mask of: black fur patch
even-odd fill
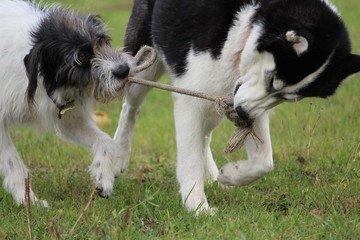
[[[299,91],[298,94],[305,97],[312,97],[314,96],[325,97],[333,94],[340,83],[348,75],[343,73],[345,61],[344,60],[350,53],[350,43],[348,34],[342,20],[331,10],[327,4],[319,0],[293,0],[289,1],[264,1],[263,5],[258,13],[255,20],[262,23],[264,27],[264,33],[260,39],[258,47],[259,51],[266,51],[272,53],[275,57],[277,76],[284,81],[288,86],[298,82],[321,67],[332,54],[329,64],[323,73],[311,84]],[[291,31],[291,29],[308,40],[309,48],[304,54],[298,56],[289,42],[285,39],[287,31]]]
[[[177,77],[185,73],[187,64],[186,57],[191,48],[196,52],[209,51],[214,59],[220,55],[230,27],[233,23],[236,14],[243,6],[251,4],[259,4],[259,8],[253,18],[254,24],[262,24],[264,31],[258,42],[258,52],[268,51],[275,56],[277,77],[287,85],[293,85],[317,70],[330,58],[329,63],[324,71],[314,82],[295,93],[303,97],[326,97],[333,94],[343,79],[354,73],[360,71],[360,57],[350,54],[351,48],[348,34],[344,24],[340,18],[327,4],[320,0],[186,0],[136,0],[131,18],[128,27],[125,44],[129,52],[135,53],[143,44],[156,46],[164,55],[166,62]],[[285,39],[287,31],[293,31],[307,39],[309,46],[305,54],[297,55],[291,43]]]
[[[30,52],[24,59],[24,63],[26,67],[29,83],[27,91],[27,99],[30,106],[34,101],[34,97],[37,87],[37,81],[38,75],[43,76],[45,89],[50,98],[54,90],[63,87],[86,87],[91,81],[91,70],[90,61],[94,54],[93,49],[98,44],[109,43],[110,38],[106,33],[103,25],[99,19],[98,15],[81,16],[66,9],[55,9],[48,12],[46,16],[42,21],[38,28],[31,33],[33,41],[33,47]]]

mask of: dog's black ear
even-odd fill
[[[39,45],[35,45],[31,50],[29,54],[25,56],[24,60],[24,64],[26,69],[26,73],[29,81],[26,93],[26,99],[30,108],[34,105],[34,97],[37,87],[38,74],[39,70],[39,65],[41,58],[41,48],[43,48]]]
[[[345,78],[349,77],[349,76],[357,73],[360,72],[360,56],[355,54],[350,54],[350,55],[346,57],[345,62],[343,73],[343,78]]]
[[[285,38],[292,46],[297,55],[299,56],[306,52],[307,51],[309,47],[309,43],[307,38],[304,36],[303,36],[292,30],[287,32]]]

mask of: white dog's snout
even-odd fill
[[[112,72],[115,77],[119,79],[124,79],[128,76],[130,71],[130,67],[126,64],[122,64],[122,65],[117,66]]]

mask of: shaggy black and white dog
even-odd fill
[[[24,181],[29,173],[13,144],[9,132],[10,125],[27,124],[42,129],[54,132],[59,137],[82,145],[90,149],[94,154],[94,161],[90,168],[91,175],[99,192],[103,197],[107,197],[112,193],[113,187],[114,175],[119,174],[115,169],[120,171],[126,166],[114,165],[123,163],[117,159],[121,155],[114,141],[105,133],[101,131],[91,119],[93,100],[107,101],[117,96],[124,83],[123,79],[128,76],[131,65],[130,58],[109,46],[110,39],[97,15],[89,15],[83,16],[66,9],[55,6],[41,8],[31,1],[9,0],[0,0],[0,7],[0,114],[0,172],[4,179],[3,184],[6,190],[10,192],[17,203],[23,203],[25,194],[25,186]],[[47,207],[47,201],[39,201],[31,190],[31,200]],[[69,108],[76,108],[65,113]]]
[[[234,105],[239,116],[244,119],[255,119],[254,130],[262,142],[257,145],[251,137],[245,142],[249,160],[227,163],[219,172],[213,159],[209,145],[212,131],[222,120],[211,102],[173,93],[176,129],[177,153],[177,173],[182,199],[187,209],[201,211],[210,209],[204,191],[204,178],[216,179],[221,183],[227,185],[246,185],[262,177],[273,169],[273,160],[269,129],[268,110],[282,102],[294,102],[306,97],[320,97],[325,98],[333,94],[342,81],[360,70],[360,57],[352,54],[348,33],[336,8],[326,0],[136,0],[127,30],[125,48],[134,54],[144,44],[156,47],[162,61],[138,76],[156,81],[162,73],[163,65],[171,76],[175,86],[220,95],[234,94]],[[149,88],[133,85],[124,104],[115,138],[121,148],[122,161],[128,163],[130,156],[132,134],[139,107]]]

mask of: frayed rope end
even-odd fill
[[[227,117],[237,127],[235,131],[232,135],[230,139],[228,140],[227,145],[224,150],[225,153],[232,153],[239,150],[244,144],[247,138],[250,136],[256,141],[262,141],[256,135],[254,131],[253,126],[254,120],[249,120],[247,121],[240,119],[233,107],[233,96],[226,96],[224,97],[219,97],[215,102],[215,107],[218,113]]]

